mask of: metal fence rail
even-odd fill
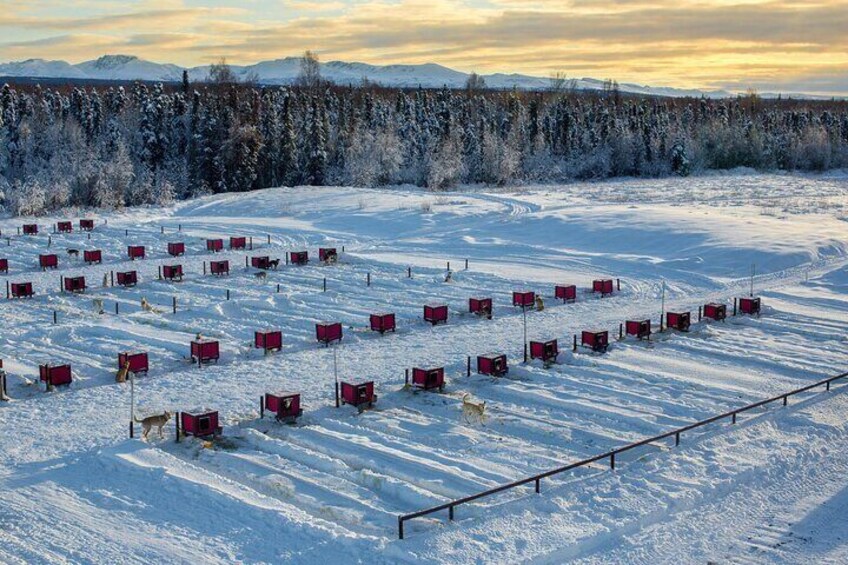
[[[592,457],[575,462],[465,497],[447,502],[443,504],[408,514],[398,516],[398,539],[404,539],[404,525],[406,521],[438,512],[447,509],[449,520],[453,520],[455,507],[517,487],[534,483],[536,493],[541,493],[541,480],[577,468],[608,459],[611,469],[615,469],[615,460],[617,455],[639,447],[674,437],[676,447],[680,442],[681,434],[727,418],[736,423],[738,414],[779,401],[786,406],[790,397],[824,385],[829,392],[832,382],[848,377],[848,371],[785,393],[766,399],[648,438],[624,446]]]

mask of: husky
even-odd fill
[[[68,248],[67,251],[68,256],[74,257],[78,257],[79,255],[79,251],[78,249]]]
[[[479,423],[483,423],[485,419],[485,409],[486,401],[472,401],[470,393],[462,396],[462,410],[464,419],[467,423],[471,423],[475,422]]]
[[[142,434],[142,438],[146,440],[153,427],[158,428],[159,437],[164,439],[163,430],[164,426],[168,423],[172,416],[171,412],[165,411],[163,414],[144,418],[140,420],[135,417],[133,418],[135,422],[142,424],[143,431]]]
[[[264,281],[267,277],[267,273],[264,271],[260,271],[254,274],[254,276],[258,279]]]
[[[278,267],[280,262],[280,259],[272,259],[274,260],[269,260],[268,264],[271,269],[277,270]]]

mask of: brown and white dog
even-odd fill
[[[153,427],[158,428],[159,437],[164,439],[163,430],[164,426],[168,423],[172,416],[171,412],[165,411],[164,414],[146,417],[140,420],[134,417],[135,422],[142,424],[143,431],[142,434],[143,439],[147,439],[149,433]]]

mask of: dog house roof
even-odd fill
[[[196,407],[192,409],[187,410],[183,410],[183,414],[184,413],[194,416],[204,415],[206,414],[219,412],[217,410],[206,407],[200,406],[202,407]]]

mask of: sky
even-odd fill
[[[795,92],[848,96],[848,0],[477,0],[60,0],[0,0],[0,62],[39,58],[80,62],[108,54],[127,54],[158,62],[190,66],[207,64],[223,57],[235,65],[299,55],[309,48],[324,61],[339,60],[379,64],[435,62],[461,71],[522,73],[542,77],[561,72],[572,78],[590,77],[657,86],[768,92]]]

